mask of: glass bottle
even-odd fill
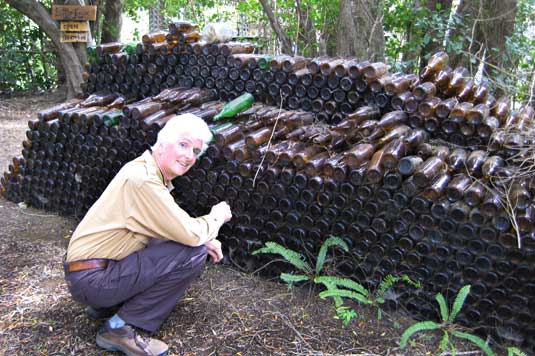
[[[249,93],[244,93],[239,97],[228,103],[224,106],[220,113],[216,115],[213,119],[215,121],[225,117],[232,117],[238,113],[250,107],[254,101],[254,97]]]
[[[423,187],[429,184],[433,177],[437,175],[446,171],[447,166],[443,160],[435,156],[431,156],[418,167],[413,175],[414,181],[418,187]]]
[[[345,152],[344,157],[344,161],[351,169],[355,169],[359,167],[363,162],[369,160],[372,156],[375,151],[374,145],[366,143],[362,143],[355,145]]]

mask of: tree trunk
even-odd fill
[[[105,43],[114,42],[120,41],[121,30],[122,26],[122,22],[123,0],[107,0],[105,5],[103,22],[102,26],[102,30],[101,43]]]
[[[154,32],[162,29],[164,27],[163,26],[162,4],[161,0],[156,0],[153,4],[149,9],[149,32]]]
[[[362,59],[374,61],[379,61],[384,59],[384,41],[382,5],[380,0],[340,0],[340,19],[337,34],[337,56],[352,55]]]
[[[506,47],[506,37],[513,34],[517,5],[517,0],[462,0],[457,9],[457,14],[462,16],[465,29],[456,29],[453,33],[454,35],[464,31],[470,37],[470,41],[467,45],[464,53],[459,53],[450,57],[450,62],[453,65],[460,65],[469,66],[471,56],[476,56],[478,65],[481,60],[485,60],[483,69],[485,74],[489,73],[492,67],[499,67],[507,70],[512,64],[504,55]],[[478,67],[471,68],[471,72],[475,73]]]
[[[267,0],[259,0],[270,22],[271,26],[276,34],[279,41],[280,41],[282,48],[282,53],[290,55],[294,54],[292,47],[292,43],[290,39],[282,29],[277,18],[275,16],[270,5],[267,2]]]
[[[50,14],[43,6],[43,5],[35,0],[6,0],[6,3],[30,18],[43,30],[52,41],[56,49],[66,76],[67,93],[67,97],[71,98],[82,93],[80,85],[83,81],[82,76],[82,65],[75,49],[70,43],[60,43],[60,32],[58,24],[52,19]]]
[[[500,68],[509,71],[513,63],[506,55],[506,38],[513,35],[517,8],[517,0],[486,0],[483,9],[483,18],[478,21],[479,26],[479,36],[478,41],[481,42],[486,51],[486,58],[483,69],[484,73],[488,75],[493,72],[494,67]]]
[[[402,53],[402,62],[409,63],[410,61],[410,65],[406,69],[410,72],[414,72],[415,68],[415,63],[420,54],[419,48],[412,49],[406,50]],[[417,20],[415,17],[412,17],[410,21],[407,22],[407,27],[405,30],[405,44],[411,43],[417,35],[415,35],[415,24]],[[421,2],[419,0],[415,0],[411,2],[412,11],[416,13],[416,10],[422,6]]]
[[[429,29],[430,33],[431,41],[426,44],[421,50],[420,55],[420,61],[419,65],[421,71],[427,64],[428,57],[441,50],[444,50],[444,44],[439,40],[445,37],[445,33],[439,35],[437,31],[447,31],[447,26],[451,12],[452,4],[452,0],[426,0],[426,6],[431,13],[438,12],[438,15],[442,22],[445,26],[440,29],[433,28]],[[436,9],[438,4],[440,4],[440,10]]]
[[[314,46],[317,42],[316,37],[316,33],[313,22],[311,16],[312,9],[309,3],[305,5],[302,4],[300,0],[296,0],[296,9],[297,17],[299,22],[298,37],[303,46],[299,49],[299,53],[311,57],[317,56],[317,50],[315,46]]]

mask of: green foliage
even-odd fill
[[[366,297],[369,295],[368,290],[360,284],[350,279],[341,277],[333,276],[320,276],[315,278],[315,283],[320,283],[325,285],[327,289],[335,289],[338,287],[343,287],[352,290],[361,294]]]
[[[478,346],[487,356],[492,356],[496,355],[494,353],[489,346],[484,340],[477,336],[469,333],[461,332],[453,330],[452,334],[458,338],[467,340]]]
[[[448,321],[449,317],[449,313],[446,301],[443,295],[439,293],[435,297],[439,305],[441,318],[443,322],[444,322]]]
[[[423,321],[414,324],[405,330],[402,335],[401,338],[400,342],[400,346],[402,349],[405,348],[407,343],[411,336],[421,331],[436,330],[440,328],[440,324],[437,323],[432,321]]]
[[[315,274],[318,275],[320,274],[324,264],[328,248],[332,246],[338,246],[342,248],[347,253],[349,249],[346,243],[340,237],[331,236],[323,243],[321,247],[317,258],[315,270]]]
[[[312,274],[312,269],[310,265],[304,260],[304,256],[277,243],[269,241],[265,243],[265,247],[261,248],[257,250],[252,253],[254,255],[262,253],[277,254],[281,255],[285,261],[291,264],[298,269],[308,274]]]
[[[352,320],[353,319],[358,317],[359,316],[357,312],[353,309],[349,307],[345,306],[340,306],[336,308],[337,317],[336,315],[335,318],[338,319],[342,320],[343,326],[348,326]]]
[[[13,9],[4,2],[0,2],[0,38],[0,92],[5,92],[35,90],[47,90],[55,86],[57,73],[55,66],[56,55],[52,51],[52,44],[35,23],[21,13]],[[50,5],[50,1],[45,1],[44,6]]]
[[[507,350],[507,356],[526,356],[528,355],[519,349],[515,347],[508,347]]]
[[[315,283],[320,283],[326,286],[327,290],[320,293],[320,298],[332,297],[336,307],[340,307],[343,302],[343,298],[351,299],[363,304],[371,305],[377,309],[377,319],[382,320],[382,306],[385,302],[384,295],[395,283],[404,282],[419,288],[419,284],[412,281],[408,276],[404,275],[401,277],[387,275],[380,283],[375,293],[372,293],[360,284],[347,278],[336,277],[332,276],[323,276],[314,278]],[[339,287],[347,288],[345,289],[340,289]]]
[[[470,333],[464,332],[457,330],[458,326],[452,323],[462,308],[470,291],[470,285],[466,285],[460,289],[455,298],[451,311],[448,310],[447,304],[443,295],[439,293],[435,298],[439,304],[442,323],[440,324],[433,321],[424,321],[413,324],[403,332],[400,342],[400,348],[405,348],[408,341],[413,335],[421,331],[440,330],[444,333],[439,344],[439,350],[446,351],[450,350],[454,355],[456,351],[454,346],[450,341],[450,335],[454,336],[457,338],[466,340],[471,342],[477,346],[488,356],[494,356],[495,354],[487,343],[479,337]]]
[[[450,323],[453,322],[462,308],[467,297],[470,292],[471,285],[464,285],[458,293],[454,301],[454,303],[450,314],[448,319],[447,319]]]
[[[296,275],[285,273],[281,273],[280,277],[283,281],[289,285],[293,285],[294,283],[303,282],[308,280],[311,278],[307,275]]]
[[[277,243],[269,241],[265,243],[265,246],[252,252],[253,255],[262,254],[277,254],[283,257],[284,260],[292,265],[303,273],[297,275],[285,273],[281,273],[280,278],[286,283],[291,286],[295,283],[309,281],[314,281],[323,268],[328,248],[332,246],[341,246],[346,252],[348,249],[346,243],[338,237],[332,236],[325,240],[321,247],[316,263],[316,268],[314,271],[310,264],[306,261],[304,256],[297,252],[287,248]]]

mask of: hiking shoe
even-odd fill
[[[102,308],[98,308],[90,306],[86,306],[85,312],[90,318],[94,320],[107,319],[113,316],[119,309],[119,307]]]
[[[120,328],[112,329],[108,327],[107,321],[97,333],[96,342],[98,346],[108,351],[118,351],[122,352],[128,356],[165,356],[168,352],[168,346],[162,341],[155,339],[142,337],[132,326],[126,325]]]

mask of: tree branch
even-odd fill
[[[266,0],[259,0],[269,20],[271,25],[277,36],[282,45],[282,51],[284,54],[293,55],[292,45],[290,40],[286,34],[283,31],[269,4],[268,4]]]

